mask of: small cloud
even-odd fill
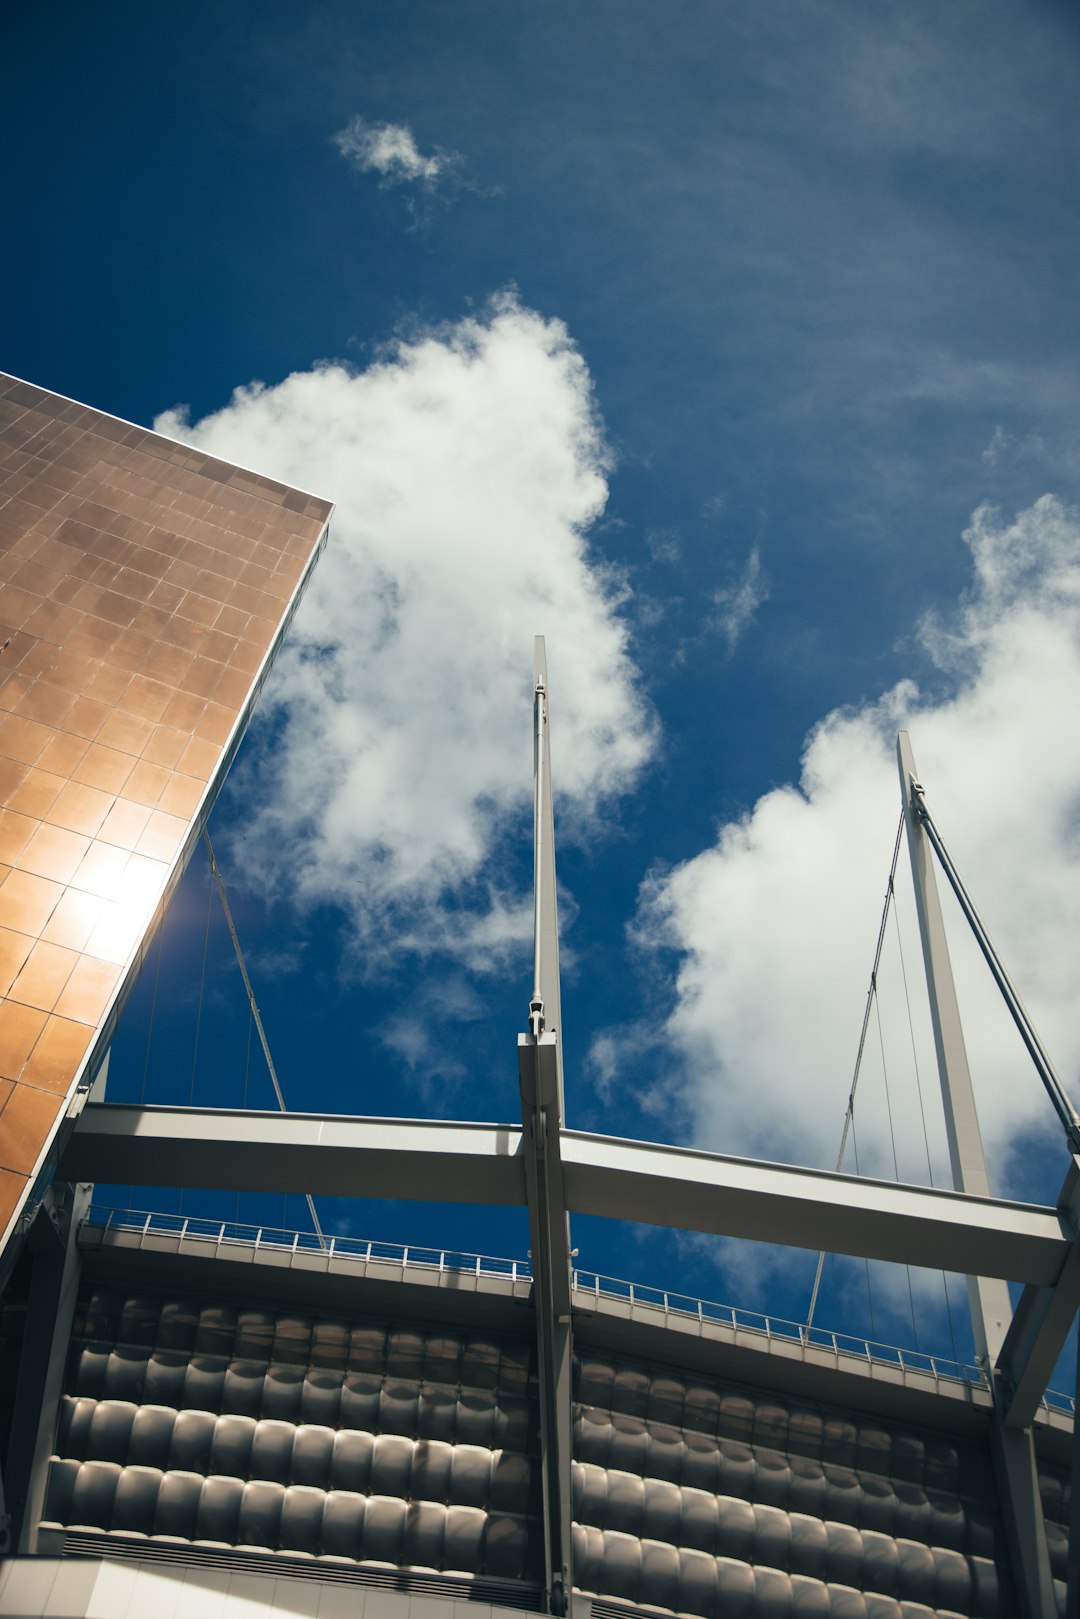
[[[342,155],[360,171],[377,173],[385,185],[418,184],[430,190],[460,169],[463,160],[459,154],[438,148],[429,156],[421,152],[410,128],[404,124],[370,123],[359,114],[333,136],[333,141]]]
[[[704,519],[711,521],[718,521],[722,516],[726,506],[726,497],[722,494],[717,494],[708,498],[702,503],[701,514]]]
[[[614,1036],[609,1032],[603,1032],[595,1037],[588,1053],[587,1066],[598,1096],[602,1102],[607,1103],[611,1101],[615,1083],[619,1073],[618,1048]]]
[[[468,1079],[468,1068],[458,1053],[457,1045],[447,1041],[446,1030],[481,1020],[485,1014],[485,1001],[459,972],[445,978],[429,981],[418,988],[410,1004],[383,1022],[377,1031],[381,1043],[404,1063],[422,1094],[430,1095],[437,1080],[454,1088]]]
[[[1002,455],[1013,442],[1011,436],[1005,432],[1001,424],[997,424],[991,439],[982,452],[981,458],[983,462],[991,466],[996,465]]]
[[[261,981],[282,979],[296,975],[305,966],[306,941],[298,941],[287,946],[256,951],[248,954],[248,963],[253,976]]]
[[[986,466],[994,468],[1025,461],[1044,463],[1050,462],[1053,458],[1051,450],[1040,433],[1034,431],[1021,435],[1008,432],[998,423],[990,440],[981,453],[981,459]]]
[[[634,598],[635,616],[640,629],[652,629],[664,621],[673,603],[673,599],[646,595],[639,593]]]
[[[678,530],[668,527],[649,529],[646,534],[646,541],[653,562],[673,564],[679,561],[681,552]]]
[[[726,641],[729,654],[733,653],[744,630],[751,623],[759,608],[771,595],[770,581],[761,564],[759,548],[755,545],[751,550],[741,577],[735,584],[714,593],[713,602],[718,610],[713,623]]]

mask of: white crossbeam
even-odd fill
[[[570,1211],[947,1270],[1053,1284],[1064,1266],[1072,1240],[1067,1220],[1055,1209],[813,1170],[565,1131],[562,1140],[563,1177]]]
[[[561,1151],[567,1209],[577,1212],[956,1271],[988,1274],[1040,1286],[1054,1286],[1069,1256],[1073,1235],[1068,1217],[1056,1209],[564,1130]],[[520,1126],[88,1104],[59,1169],[64,1179],[258,1191],[297,1192],[316,1186],[325,1195],[522,1206],[527,1202]]]
[[[520,1126],[305,1114],[92,1104],[85,1108],[61,1164],[60,1175],[67,1180],[301,1194],[316,1189],[320,1195],[522,1206],[526,1202]]]

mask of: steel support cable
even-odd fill
[[[213,893],[213,881],[208,887],[208,900],[200,980],[192,1069],[189,1090],[189,1106],[193,1105],[194,1091],[204,999],[210,925],[212,915]]]
[[[873,1340],[877,1340],[877,1333],[873,1306],[871,1280],[869,1268],[869,1258],[863,1258],[867,1290],[869,1316],[871,1329],[870,1335]],[[855,1160],[856,1176],[861,1173],[860,1169],[857,1142],[857,1135],[854,1124],[854,1118],[852,1113],[851,1118],[851,1136]]]
[[[898,1186],[900,1182],[896,1141],[882,1025],[879,996],[875,996],[875,1012],[883,1070],[883,1075],[895,1179]],[[914,1342],[916,1352],[920,1349],[911,1275],[911,1265],[904,1265],[905,1269]]]
[[[897,1150],[890,1090],[887,1072],[887,1063],[884,1044],[882,1023],[880,1011],[880,997],[875,995],[875,1009],[876,1023],[879,1040],[879,1047],[883,1068],[883,1077],[892,1156],[894,1164],[894,1179],[898,1185],[900,1182]]]
[[[208,899],[198,1000],[192,1068],[189,1089],[189,1108],[194,1106],[194,1092],[204,999],[207,960],[214,887],[212,880],[208,885]],[[185,1189],[181,1188],[178,1207],[181,1214],[183,1211]]]
[[[244,1080],[243,1107],[246,1111],[248,1105],[251,1045],[251,1039],[253,1020],[249,1005],[249,1016],[246,1041]],[[239,1227],[240,1221],[240,1191],[236,1192],[236,1222]]]
[[[1080,1116],[1067,1094],[1010,979],[926,805],[923,787],[913,780],[911,786],[913,805],[984,957],[1065,1131],[1071,1151],[1080,1151]]]
[[[909,1032],[923,1135],[929,1182],[931,1187],[935,1186],[929,1142],[923,1093],[913,1023],[907,974],[898,915],[898,905],[894,891],[893,900],[893,918],[901,970]]]
[[[144,1101],[150,1061],[153,1030],[156,1012],[161,965],[163,951],[165,927],[167,912],[163,913],[158,935],[156,959],[151,1000],[151,1004],[144,1061],[144,1067],[140,1091],[140,1106]]]
[[[144,1102],[151,1054],[153,1029],[155,1021],[164,938],[165,922],[167,913],[163,912],[158,935],[156,959],[153,981],[150,1012],[148,1022],[143,1074],[141,1080],[139,1101],[141,1106]],[[128,1192],[128,1208],[132,1205],[133,1186],[129,1185]]]
[[[255,1024],[280,1111],[286,1113],[287,1109],[264,1029],[225,889],[207,829],[203,828],[203,836],[209,857],[212,877],[216,885],[247,995],[250,1014]],[[321,1247],[326,1248],[326,1242],[311,1194],[305,1194],[312,1222]]]
[[[920,1068],[918,1061],[908,981],[898,914],[899,904],[894,888],[893,895],[893,919],[901,970],[909,1032],[923,1134],[929,1184],[934,1188],[935,1180],[932,1165]],[[943,1269],[941,1275],[953,1361],[959,1360],[946,1273]]]
[[[877,977],[882,952],[905,818],[901,815],[894,844],[883,910],[879,927],[851,1085],[845,1115],[840,1146],[835,1168],[837,1173],[842,1170],[849,1135],[853,1127],[854,1106],[873,1002],[876,995]],[[807,1332],[812,1327],[820,1286],[825,1257],[824,1251],[819,1255],[806,1324]]]

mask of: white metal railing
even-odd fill
[[[607,1298],[660,1311],[666,1318],[714,1322],[742,1333],[748,1332],[772,1341],[788,1342],[829,1351],[835,1355],[931,1375],[937,1380],[986,1385],[985,1375],[978,1366],[841,1333],[756,1312],[579,1270],[575,1274],[575,1286],[600,1298]]]
[[[316,1233],[175,1214],[114,1209],[92,1205],[86,1223],[102,1231],[119,1230],[145,1237],[166,1236],[212,1244],[218,1249],[240,1246],[282,1254],[298,1252],[366,1264],[373,1261],[428,1272],[531,1281],[531,1265],[526,1261],[337,1235],[320,1237]]]
[[[367,1265],[373,1261],[431,1273],[532,1281],[530,1261],[335,1235],[321,1238],[315,1233],[168,1213],[135,1211],[92,1205],[85,1222],[98,1229],[136,1233],[141,1239],[154,1235],[211,1243],[218,1249],[236,1246],[295,1254],[300,1252]],[[836,1358],[931,1375],[936,1381],[986,1387],[986,1375],[978,1366],[837,1332],[604,1275],[584,1269],[573,1270],[573,1287],[578,1293],[657,1311],[674,1324],[711,1322],[773,1342],[789,1343],[831,1352]],[[1047,1390],[1042,1405],[1075,1417],[1076,1400],[1069,1394]]]
[[[737,1332],[754,1334],[767,1340],[792,1343],[833,1352],[834,1356],[931,1375],[938,1381],[987,1387],[987,1377],[980,1367],[915,1350],[905,1349],[740,1308],[716,1303],[579,1269],[574,1272],[574,1287],[591,1295],[657,1310],[663,1314],[666,1322],[673,1317],[678,1321],[716,1322]],[[1073,1396],[1048,1389],[1040,1404],[1075,1417],[1076,1400]]]

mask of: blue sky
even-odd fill
[[[514,1047],[530,989],[522,904],[529,884],[529,682],[532,634],[548,635],[564,929],[568,1108],[572,1125],[834,1162],[898,810],[887,747],[907,718],[932,804],[1063,1073],[1077,1086],[1078,764],[1071,741],[1080,686],[1077,309],[1080,20],[1068,4],[844,4],[446,3],[192,4],[181,8],[18,1],[4,9],[6,202],[18,251],[5,256],[4,367],[123,417],[185,434],[338,500],[334,539],[260,722],[211,822],[287,1096],[294,1107],[511,1119],[517,1111]],[[1046,1110],[958,937],[956,954],[996,1186],[1050,1199],[1065,1165]],[[116,1053],[115,1094],[189,1095],[207,907],[206,870],[196,864],[170,921],[146,1065],[151,982],[138,992]],[[799,1315],[813,1264],[580,1221],[573,1238],[595,1268]],[[918,1179],[942,1157],[924,1019],[908,1038],[902,975],[918,988],[908,902],[906,955],[882,969],[882,1050],[896,1094],[901,1172]],[[194,1097],[241,1099],[248,1025],[221,918],[212,912]],[[365,1205],[327,1212],[364,1234],[522,1252],[524,1222]],[[875,1319],[881,1336],[910,1338],[906,1292],[881,1277]],[[838,1325],[867,1326],[856,1278],[840,1285]],[[891,1165],[880,1080],[864,1138]],[[931,1119],[926,1150],[914,1096],[913,1043]]]

